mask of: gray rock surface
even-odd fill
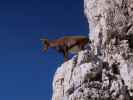
[[[90,32],[89,36],[92,42],[93,43],[89,44],[89,48],[83,51],[81,51],[71,59],[68,61],[62,64],[57,70],[54,77],[53,84],[53,95],[52,100],[133,100],[133,0],[84,0],[84,12],[88,20],[90,31]]]

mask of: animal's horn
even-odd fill
[[[43,47],[44,51],[47,51],[49,46],[49,43],[47,38],[40,39],[42,42],[44,46],[44,49]]]
[[[47,41],[48,43],[48,38],[42,38],[40,39],[43,43]]]
[[[45,39],[40,39],[41,41]]]

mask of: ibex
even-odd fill
[[[49,41],[47,38],[41,39],[43,43],[44,47],[43,48],[45,52],[47,51],[49,47],[54,48],[59,52],[63,53],[64,57],[64,61],[67,61],[68,59],[68,53],[75,53],[79,52],[79,51],[84,49],[84,46],[88,43],[90,43],[90,41],[88,37],[82,36],[64,36],[64,37],[54,40]]]

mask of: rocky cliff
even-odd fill
[[[84,13],[88,20],[90,31],[89,38],[90,38],[92,42],[86,50],[80,52],[71,59],[63,64],[57,70],[54,77],[53,84],[53,95],[52,100],[133,100],[133,0],[84,0]]]

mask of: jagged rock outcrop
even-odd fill
[[[90,33],[89,36],[92,42],[86,50],[80,52],[76,55],[70,60],[61,65],[57,70],[54,77],[53,84],[53,95],[52,100],[133,100],[133,1],[131,0],[84,0],[84,10],[86,17],[87,17],[90,29]]]

